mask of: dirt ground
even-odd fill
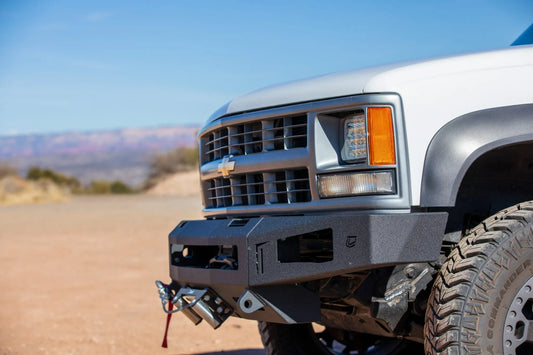
[[[184,197],[195,196],[200,196],[200,180],[199,173],[196,169],[192,171],[180,172],[166,177],[156,185],[147,191],[148,194],[172,196],[180,196]]]
[[[66,202],[0,207],[0,354],[196,354],[257,355],[264,354],[255,322],[231,318],[216,331],[203,322],[196,327],[181,314],[175,315],[170,325],[168,350],[160,348],[165,320],[154,284],[155,278],[168,282],[167,234],[182,219],[200,218],[201,205],[198,197],[179,197],[134,195],[132,196],[76,197]]]

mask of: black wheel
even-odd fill
[[[428,303],[425,320],[425,350],[427,354],[533,354],[533,202],[525,202],[509,208],[484,221],[460,242],[447,259],[435,281]]]
[[[413,355],[422,353],[422,345],[392,338],[380,338],[369,335],[357,334],[339,330],[331,330],[327,328],[321,332],[315,333],[312,324],[301,324],[291,325],[259,322],[259,329],[264,347],[268,355],[305,355],[360,354],[390,355],[393,354],[409,354]]]

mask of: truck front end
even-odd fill
[[[181,221],[169,235],[170,285],[160,284],[162,299],[175,305],[197,325],[203,318],[216,329],[229,315],[266,322],[288,324],[317,322],[327,327],[388,337],[406,336],[421,337],[419,327],[397,327],[410,304],[431,279],[430,268],[424,263],[438,260],[447,214],[411,210],[407,148],[401,98],[395,94],[362,94],[258,109],[214,117],[200,132],[200,168],[205,220]],[[405,272],[411,275],[404,283]]]
[[[469,353],[530,354],[533,350],[533,223],[532,154],[533,144],[531,86],[533,81],[532,44],[505,49],[339,73],[260,90],[235,99],[215,113],[200,133],[200,174],[205,219],[181,222],[169,235],[170,284],[157,283],[165,312],[183,311],[195,325],[204,320],[216,329],[230,316],[257,320],[267,354],[402,354],[425,350],[429,354]],[[310,324],[324,327],[318,334]]]

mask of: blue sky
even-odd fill
[[[68,1],[0,0],[0,135],[57,132],[77,130],[84,131],[130,127],[148,127],[170,125],[201,125],[213,111],[236,96],[261,87],[316,75],[398,61],[506,47],[533,22],[533,1],[317,1]]]

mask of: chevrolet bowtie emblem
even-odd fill
[[[230,172],[234,170],[236,162],[234,161],[230,161],[231,156],[224,156],[221,162],[219,163],[217,171],[221,173],[223,173],[222,174],[224,178],[228,178],[230,176]]]

